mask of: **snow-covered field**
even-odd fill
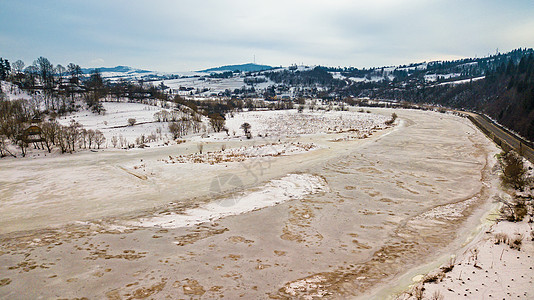
[[[456,85],[463,84],[476,81],[481,80],[485,78],[485,76],[480,76],[482,77],[477,77],[469,79],[458,80],[449,82],[440,83],[439,85]]]
[[[192,88],[191,92],[195,93],[197,89],[200,90],[207,90],[201,94],[208,97],[213,93],[217,94],[226,90],[230,90],[232,92],[236,89],[240,89],[244,87],[250,88],[252,86],[247,86],[244,81],[244,77],[239,76],[230,78],[218,78],[200,77],[186,77],[177,79],[158,81],[153,82],[154,85],[158,85],[162,82],[170,88],[177,91],[181,88]],[[273,84],[275,84],[268,80],[264,83],[254,84],[254,88],[262,90]],[[180,94],[185,95],[189,95],[189,91],[181,91]]]
[[[424,76],[425,81],[428,82],[434,82],[438,80],[439,79],[449,79],[461,76],[461,74],[459,73],[453,73],[449,74],[428,74]]]
[[[455,254],[439,268],[424,275],[419,275],[413,278],[414,284],[409,290],[398,296],[395,300],[408,300],[421,299],[534,299],[534,273],[531,268],[534,263],[534,232],[531,224],[526,219],[517,223],[502,221],[492,224],[485,224],[481,233],[470,243]],[[434,296],[439,294],[441,298]]]
[[[154,122],[154,113],[164,110],[160,107],[136,103],[112,102],[102,102],[103,106],[105,110],[105,114],[96,114],[89,111],[82,111],[75,113],[75,114],[60,118],[60,122],[66,125],[72,120],[79,122],[87,129],[101,129],[119,126],[124,126],[128,125],[128,118],[135,118],[137,123],[150,122]]]
[[[110,142],[113,136],[125,138],[129,143],[134,143],[135,139],[143,135],[147,136],[153,134],[162,139],[169,134],[167,123],[155,122],[154,114],[165,110],[160,107],[151,105],[135,103],[117,102],[102,102],[103,106],[105,110],[105,114],[96,114],[87,110],[83,110],[67,116],[58,119],[59,123],[63,125],[68,125],[72,121],[77,121],[86,129],[100,130],[105,136],[109,147],[111,147]],[[133,126],[128,126],[128,119],[134,118],[137,123]]]
[[[9,82],[4,81],[0,81],[1,90],[6,96],[8,100],[15,100],[22,99],[29,100],[31,99],[31,95],[27,94],[26,92],[21,90],[15,85]]]
[[[233,118],[228,118],[226,123],[231,132],[236,131],[243,131],[239,128],[245,121],[251,125],[251,130],[254,136],[258,135],[267,136],[291,136],[307,134],[314,134],[335,133],[351,131],[370,132],[373,130],[385,127],[384,122],[389,118],[382,115],[351,112],[345,111],[320,111],[299,113],[295,110],[287,110],[283,111],[254,111],[235,114]]]
[[[203,120],[203,130],[198,134],[185,136],[184,139],[191,139],[198,142],[244,139],[244,133],[241,124],[246,123],[251,124],[251,132],[253,137],[273,138],[282,137],[293,137],[297,135],[354,132],[362,136],[368,135],[374,131],[385,128],[384,122],[390,118],[382,115],[345,111],[310,111],[299,113],[295,110],[284,110],[282,111],[249,111],[227,114],[226,127],[229,132],[213,132],[207,119]],[[147,136],[156,136],[157,140],[151,146],[157,145],[172,139],[166,122],[155,122],[154,114],[163,111],[162,107],[144,104],[120,102],[103,102],[105,113],[100,115],[84,110],[62,117],[58,120],[61,124],[66,125],[73,121],[79,122],[86,129],[100,130],[105,135],[108,147],[113,147],[110,143],[112,137],[121,137],[132,143],[142,135]],[[136,119],[136,124],[132,126],[127,126],[130,118]]]

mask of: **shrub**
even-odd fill
[[[443,272],[436,272],[438,273],[434,273],[425,275],[422,281],[424,283],[432,283],[441,281],[445,276],[445,273]]]
[[[501,209],[501,213],[505,219],[511,222],[515,222],[522,221],[527,214],[528,213],[528,209],[523,199],[519,198],[514,199],[510,202],[507,201],[499,197],[495,198],[504,205]]]
[[[494,235],[495,239],[495,244],[497,245],[502,243],[507,244],[509,239],[508,235],[504,233],[498,233]]]
[[[498,158],[499,158],[502,173],[501,177],[503,184],[510,187],[515,189],[522,190],[527,182],[526,173],[526,169],[523,163],[522,157],[518,155],[515,151],[512,150],[505,153],[501,153]]]
[[[443,300],[444,298],[444,297],[441,293],[440,291],[435,291],[430,299],[433,300]]]
[[[397,118],[397,117],[396,113],[392,113],[391,118],[390,120],[385,121],[385,125],[390,126],[394,123]]]
[[[414,289],[412,295],[418,300],[422,300],[423,298],[424,291],[424,287],[421,285],[417,285]]]
[[[448,263],[444,265],[440,268],[443,273],[448,273],[448,272],[452,271],[455,265],[455,258],[451,258]]]
[[[525,204],[524,200],[520,199],[517,199],[516,202],[513,207],[514,209],[515,217],[515,221],[522,221],[527,214],[527,207]]]
[[[243,129],[243,130],[246,136],[249,132],[250,133],[251,126],[248,122],[244,122],[246,123],[241,124],[240,128]]]
[[[520,251],[522,243],[524,236],[521,234],[516,236],[509,241],[509,244],[510,248],[519,250]]]

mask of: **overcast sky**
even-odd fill
[[[22,59],[27,65],[40,56],[47,57],[52,63],[65,65],[71,62],[87,67],[126,65],[139,68],[169,72],[198,70],[215,66],[252,62],[255,54],[257,63],[275,66],[295,64],[366,67],[404,64],[423,61],[453,59],[494,54],[497,48],[502,52],[521,47],[534,48],[534,1],[530,0],[351,0],[190,0],[154,0],[148,1],[124,0],[70,0],[58,1],[28,0],[0,0],[0,56],[12,61]]]

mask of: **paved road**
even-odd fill
[[[534,163],[534,149],[527,145],[516,136],[504,130],[492,122],[478,114],[469,112],[461,112],[473,118],[483,127],[492,135],[496,137],[500,140],[505,142],[530,161]]]

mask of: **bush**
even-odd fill
[[[390,126],[394,123],[397,118],[397,117],[396,113],[392,113],[391,118],[390,120],[385,121],[385,125]]]
[[[495,244],[498,245],[502,243],[505,244],[507,244],[509,240],[509,236],[507,234],[503,233],[498,233],[494,235],[495,239]]]
[[[522,221],[527,214],[528,213],[528,209],[523,199],[519,198],[514,199],[510,202],[507,201],[499,197],[495,198],[504,205],[501,209],[501,213],[503,217],[507,220],[511,222],[515,222]]]
[[[173,137],[173,139],[177,139],[180,135],[180,127],[178,123],[176,122],[172,122],[168,124],[168,128]]]
[[[440,291],[435,291],[432,296],[431,299],[432,300],[443,300],[444,298],[444,297],[441,293]]]
[[[133,126],[136,122],[136,119],[134,118],[129,118],[127,121],[129,126]]]
[[[519,252],[521,249],[522,241],[524,237],[523,235],[517,235],[516,237],[512,238],[509,242],[509,244],[510,248],[515,249],[517,249]]]
[[[215,132],[219,132],[223,130],[225,127],[225,119],[219,114],[214,113],[209,115],[209,120],[210,124]]]
[[[522,190],[528,181],[526,177],[526,169],[523,163],[522,157],[518,155],[515,151],[512,150],[508,152],[500,154],[499,159],[500,164],[502,173],[501,177],[503,184],[517,190]]]
[[[514,205],[515,221],[522,221],[527,214],[527,207],[522,199],[518,199],[516,203]]]
[[[447,264],[443,265],[440,269],[443,273],[447,273],[453,270],[456,261],[455,258],[451,258]]]

